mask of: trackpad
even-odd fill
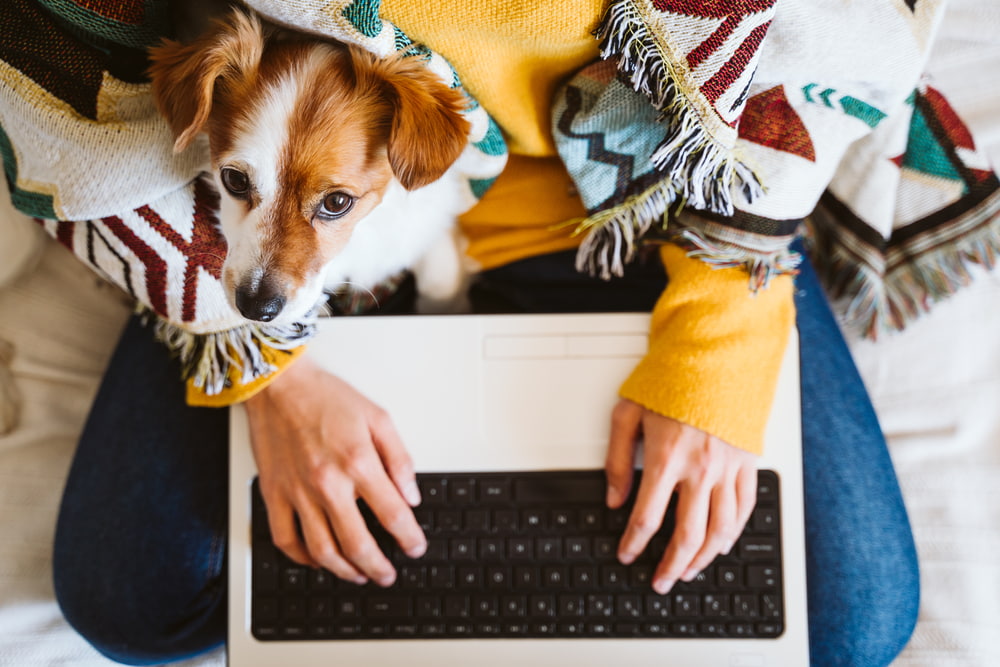
[[[484,432],[490,446],[516,451],[540,465],[572,465],[576,467],[603,467],[610,425],[611,412],[618,399],[617,390],[641,357],[632,354],[598,358],[489,358],[484,361],[482,409]]]

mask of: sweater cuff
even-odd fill
[[[648,352],[619,390],[621,396],[657,413],[684,422],[737,447],[758,454],[763,452],[763,439],[787,342],[794,322],[793,280],[791,275],[776,276],[766,290],[748,291],[746,273],[740,268],[715,269],[700,260],[688,257],[685,250],[671,243],[661,247],[661,256],[671,281],[653,310]]]

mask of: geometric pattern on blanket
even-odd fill
[[[972,281],[969,262],[993,269],[1000,253],[1000,182],[984,154],[977,149],[970,131],[940,92],[925,85],[907,100],[912,109],[904,151],[886,153],[877,170],[838,174],[809,222],[815,257],[833,297],[847,299],[844,323],[873,338],[882,330],[899,330],[939,301]],[[873,176],[881,187],[894,186],[896,193],[891,232],[888,238],[874,232],[869,221],[877,217],[876,202],[865,196],[855,196],[846,204],[844,192],[867,194],[861,183]]]

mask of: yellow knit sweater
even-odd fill
[[[461,226],[470,243],[469,254],[485,269],[530,256],[573,248],[580,242],[563,223],[586,213],[555,150],[550,131],[550,107],[556,88],[576,71],[597,58],[597,44],[592,35],[606,0],[552,3],[529,0],[440,0],[430,13],[425,0],[383,0],[382,14],[411,37],[445,56],[457,70],[466,88],[487,109],[504,131],[511,153],[508,167],[478,205],[461,218]],[[664,245],[660,253],[671,282],[653,311],[649,352],[621,388],[620,394],[654,411],[700,428],[735,446],[759,453],[780,365],[794,317],[791,277],[778,276],[767,290],[750,294],[747,275],[740,269],[715,270],[673,245]],[[270,382],[275,375],[210,398],[189,386],[188,399],[191,404],[224,405],[248,398]],[[282,371],[292,359],[283,355],[273,358]]]
[[[584,215],[584,208],[556,154],[549,127],[551,102],[556,88],[577,70],[597,58],[597,42],[591,34],[607,0],[583,0],[576,2],[538,2],[534,0],[440,0],[430,21],[426,0],[383,0],[383,15],[416,41],[423,42],[447,58],[457,70],[466,88],[489,111],[504,131],[512,155],[508,167],[480,203],[460,220],[470,244],[469,253],[485,269],[525,257],[575,247],[580,241],[558,223]],[[654,310],[649,352],[620,390],[622,395],[652,410],[697,427],[739,447],[759,453],[780,365],[794,317],[791,277],[782,276],[756,295],[749,293],[747,275],[740,269],[714,270],[699,260],[688,258],[680,248],[667,244],[660,252],[671,282]]]

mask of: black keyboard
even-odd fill
[[[331,640],[413,638],[675,637],[774,638],[784,631],[778,477],[773,471],[759,471],[757,507],[730,555],[720,556],[691,583],[678,582],[668,594],[660,596],[651,589],[651,577],[673,529],[673,502],[662,529],[635,563],[624,567],[615,557],[634,497],[621,510],[611,511],[604,506],[605,482],[604,471],[578,471],[417,475],[424,502],[414,512],[428,539],[427,553],[419,559],[408,559],[362,504],[362,509],[376,538],[397,569],[397,581],[389,588],[343,582],[326,571],[299,566],[272,545],[264,506],[255,481],[253,486],[252,633],[258,640]]]

